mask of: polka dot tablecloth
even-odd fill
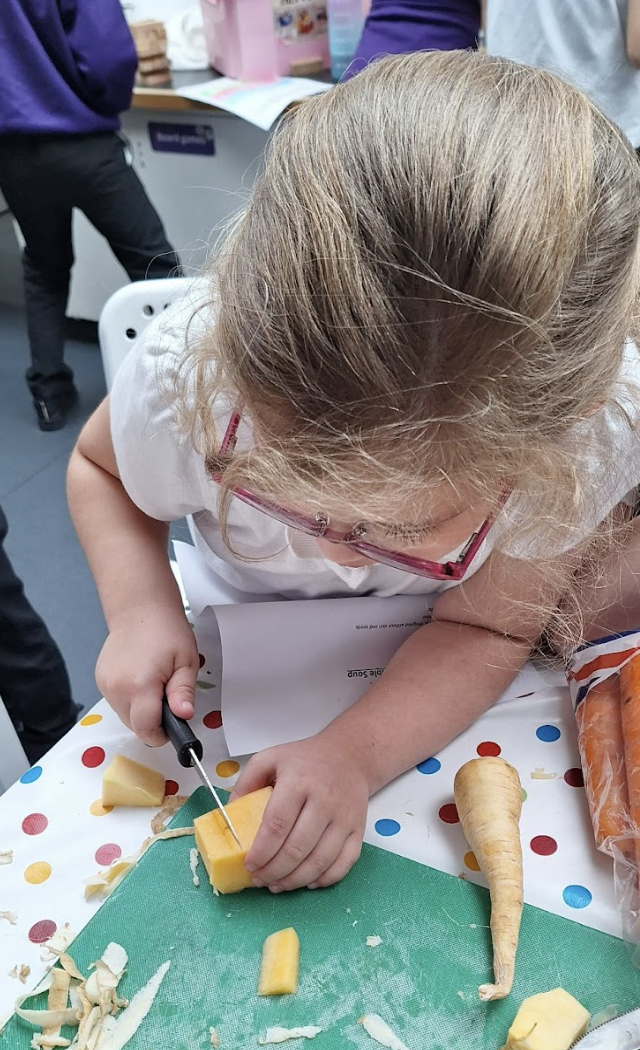
[[[525,898],[528,903],[615,935],[619,935],[610,862],[594,849],[576,745],[572,711],[563,679],[547,672],[527,678],[525,671],[507,696],[439,755],[426,758],[371,800],[366,841],[471,881],[482,882],[475,857],[464,840],[453,798],[453,778],[460,765],[475,755],[501,755],[517,767],[523,787],[522,836],[525,870]],[[23,964],[30,966],[29,986],[36,982],[52,960],[43,958],[43,943],[67,922],[77,934],[100,904],[84,901],[83,881],[118,858],[136,851],[149,833],[154,810],[104,807],[100,801],[102,773],[116,752],[153,766],[165,774],[167,794],[189,794],[200,785],[196,774],[179,766],[172,748],[148,749],[126,730],[103,700],[36,766],[0,798],[0,851],[13,850],[13,863],[0,866],[0,910],[15,913],[15,924],[0,918],[0,1022],[11,1012],[15,997],[26,989],[8,974]],[[217,684],[206,676],[202,671],[194,728],[204,743],[204,761],[216,785],[230,788],[241,766],[226,751]],[[527,681],[535,682],[535,692],[526,692]]]

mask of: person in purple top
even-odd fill
[[[426,50],[476,49],[481,20],[481,0],[372,0],[370,11],[365,23],[362,36],[353,60],[343,79],[354,75],[372,60],[386,54],[395,54]]]
[[[119,133],[119,113],[129,108],[137,62],[135,48],[119,0],[0,0],[0,189],[24,236],[23,270],[31,363],[26,375],[41,430],[61,428],[78,396],[71,371],[64,363],[65,316],[73,256],[71,224],[73,208],[79,208],[106,239],[131,280],[166,276],[179,271],[179,262],[159,218],[132,166]]]

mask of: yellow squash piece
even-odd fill
[[[102,802],[104,806],[146,806],[153,807],[162,805],[165,793],[165,777],[158,772],[121,755],[116,754],[103,775],[102,784]]]
[[[258,994],[262,996],[290,994],[295,993],[297,989],[299,965],[299,939],[295,930],[290,927],[274,933],[267,937],[263,946],[258,987]]]
[[[557,988],[551,991],[531,996],[523,1001],[509,1031],[506,1045],[502,1050],[566,1050],[585,1033],[590,1019],[590,1014],[578,1001],[562,988]]]
[[[235,800],[225,808],[243,845],[240,849],[219,810],[214,810],[194,819],[196,845],[207,870],[211,884],[217,892],[225,894],[237,892],[251,886],[252,875],[244,867],[245,859],[258,830],[268,801],[273,791],[272,787],[265,787]]]

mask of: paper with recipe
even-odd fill
[[[392,657],[406,639],[429,620],[428,596],[409,596],[344,598],[217,606],[215,612],[221,640],[223,665],[221,699],[223,723],[228,749],[232,755],[249,754],[277,744],[301,739],[318,732],[355,702],[380,677]],[[543,682],[538,671],[528,667],[520,687],[523,694]],[[198,621],[209,625],[208,636],[215,628],[207,614]]]
[[[315,734],[358,699],[369,685],[379,678],[395,651],[411,633],[428,621],[429,613],[425,596],[406,596],[382,599],[374,597],[287,601],[273,604],[227,605],[216,608],[223,658],[222,714],[228,748],[232,755],[244,754]]]

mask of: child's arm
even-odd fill
[[[498,699],[526,661],[567,581],[567,564],[546,565],[543,583],[539,568],[525,562],[494,554],[467,583],[443,593],[436,603],[432,622],[414,633],[398,651],[384,673],[358,702],[313,738],[269,749],[252,758],[235,787],[240,795],[271,782],[276,786],[261,828],[247,859],[259,883],[280,889],[292,889],[302,885],[329,885],[343,877],[358,857],[365,825],[368,797],[392,779],[439,750],[476,719]]]
[[[192,631],[184,613],[181,597],[169,563],[167,551],[168,525],[147,516],[132,503],[120,480],[110,435],[108,397],[85,425],[69,463],[68,492],[71,515],[97,584],[109,632],[96,669],[97,684],[124,722],[147,743],[157,745],[167,740],[160,728],[161,697],[164,686],[173,711],[181,717],[191,718],[198,666],[198,654]]]

